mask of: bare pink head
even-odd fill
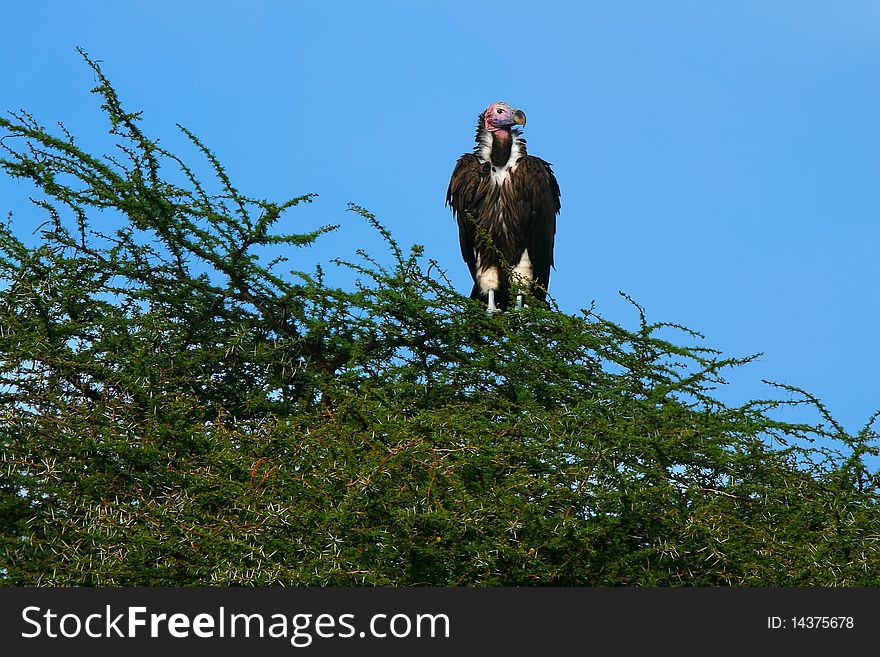
[[[515,109],[505,102],[501,101],[494,103],[487,108],[483,115],[484,128],[490,132],[495,132],[499,130],[506,130],[515,125],[526,125],[526,119],[525,115],[520,109]]]

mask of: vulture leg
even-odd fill
[[[495,303],[495,289],[488,289],[488,303],[487,312],[490,316],[496,314],[500,312]]]
[[[522,292],[519,292],[516,297],[516,306],[515,306],[517,310],[522,309],[524,306],[523,300],[523,296]]]

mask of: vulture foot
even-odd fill
[[[487,313],[491,316],[498,314],[502,311],[496,306],[495,299],[495,290],[491,288],[488,292],[488,298]]]

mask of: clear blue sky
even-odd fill
[[[86,144],[103,144],[91,73],[74,52],[79,45],[100,61],[130,109],[143,109],[145,129],[171,147],[182,142],[173,124],[182,122],[212,146],[240,187],[252,195],[279,198],[318,192],[318,202],[288,215],[304,229],[334,222],[345,226],[322,246],[298,253],[303,265],[378,244],[345,204],[355,201],[377,214],[403,244],[422,243],[465,293],[470,285],[444,195],[454,160],[471,147],[476,113],[500,98],[527,112],[529,151],[553,163],[563,193],[551,289],[563,310],[573,312],[595,300],[598,312],[627,326],[636,326],[636,316],[616,294],[622,289],[647,308],[649,320],[678,322],[706,334],[706,343],[734,356],[765,352],[760,362],[740,370],[720,396],[733,402],[772,394],[761,378],[803,387],[819,397],[848,429],[856,432],[880,404],[878,329],[880,325],[880,4],[874,1],[740,1],[464,2],[139,2],[15,2],[3,7],[1,110],[27,108],[48,125],[61,120]],[[24,233],[39,222],[24,201],[31,190],[3,179],[0,183],[0,210],[13,209]]]

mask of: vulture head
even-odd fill
[[[526,118],[524,112],[518,109],[515,109],[505,102],[500,101],[492,104],[483,112],[483,121],[485,129],[490,132],[494,132],[500,129],[508,128],[514,125],[526,125]]]

